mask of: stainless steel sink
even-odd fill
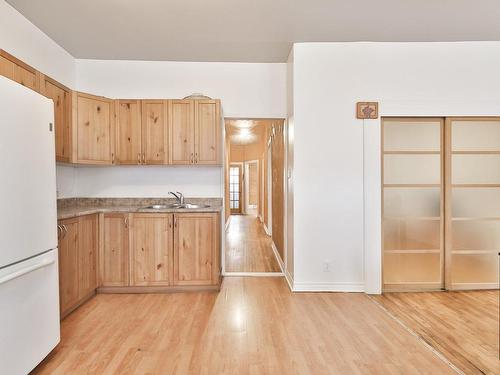
[[[204,205],[185,203],[182,204],[176,203],[172,204],[168,204],[164,205],[159,204],[147,206],[142,209],[154,210],[175,209],[192,209],[207,208],[211,207],[208,205]]]

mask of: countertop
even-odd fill
[[[156,204],[170,204],[175,203],[175,199],[163,198],[71,198],[67,199],[59,199],[57,212],[58,220],[67,219],[91,214],[115,212],[132,213],[189,213],[218,212],[222,211],[222,198],[186,198],[184,202],[188,203],[209,205],[209,207],[197,208],[183,208],[147,209],[144,207]]]

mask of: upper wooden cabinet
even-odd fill
[[[220,107],[220,100],[195,100],[195,158],[194,160],[195,164],[221,164],[221,130]]]
[[[171,141],[170,148],[171,152],[170,161],[173,164],[197,164],[214,165],[221,164],[221,133],[220,100],[170,100],[170,135]]]
[[[168,123],[167,119],[168,113],[168,101],[164,100],[142,100],[142,164],[168,164]]]
[[[174,281],[176,285],[216,285],[219,281],[219,269],[218,232],[218,215],[214,213],[187,213],[185,214],[175,214],[174,229]]]
[[[194,159],[195,148],[194,139],[195,128],[194,123],[194,100],[169,100],[169,118],[170,138],[171,142],[170,147],[170,162],[173,164],[194,164]]]
[[[114,110],[113,101],[103,97],[99,97],[79,92],[73,92],[72,102],[73,110],[73,123],[75,127],[73,134],[73,162],[85,164],[110,164],[114,163]]]
[[[71,162],[71,90],[63,85],[47,76],[40,74],[40,93],[54,101],[54,115],[56,160],[62,162]]]
[[[115,115],[116,123],[115,127],[116,135],[116,155],[115,160],[116,164],[142,164],[142,131],[141,127],[142,119],[141,100],[119,100],[115,100]]]
[[[142,214],[133,214],[131,222],[131,240],[130,259],[131,275],[130,284],[133,286],[167,286],[171,284],[172,280],[172,273],[171,269],[172,261],[172,224],[173,218],[172,214],[155,214],[144,213]]]
[[[6,52],[0,49],[0,74],[35,91],[39,91],[39,80],[38,76],[39,72],[30,66]]]

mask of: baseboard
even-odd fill
[[[228,228],[231,220],[231,214],[226,221],[225,226],[225,230],[226,232]]]
[[[261,223],[265,222],[263,220],[263,219],[262,215],[258,215],[258,217]]]
[[[364,283],[336,282],[323,282],[325,283],[317,282],[293,282],[293,291],[296,292],[364,292],[365,287]]]
[[[265,223],[263,221],[263,226],[265,231],[268,236],[271,236],[270,232],[267,227]]]
[[[282,273],[284,274],[285,266],[283,261],[280,256],[276,247],[273,240],[272,242],[271,240],[271,244],[272,246],[273,252],[278,263],[280,267]]]
[[[285,275],[281,272],[225,272],[223,277],[282,277]]]

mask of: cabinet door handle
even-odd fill
[[[137,155],[137,163],[140,164],[141,164],[141,155],[139,152]]]
[[[125,228],[129,229],[128,228],[129,226],[129,221],[128,216],[126,219],[125,217],[124,225],[125,223]]]
[[[57,237],[60,238],[62,230],[62,229],[61,225],[57,225]]]
[[[174,227],[177,228],[177,218],[174,218]]]
[[[64,233],[62,237],[63,238],[65,238],[68,231],[66,225],[63,224],[62,227],[64,231]]]
[[[144,152],[142,155],[143,164],[145,164],[146,163],[145,154]]]
[[[194,157],[193,153],[191,153],[190,162],[192,164],[194,164]]]
[[[198,153],[195,153],[195,163],[198,163]]]
[[[116,163],[115,162],[115,155],[116,154],[112,153],[112,164]]]

